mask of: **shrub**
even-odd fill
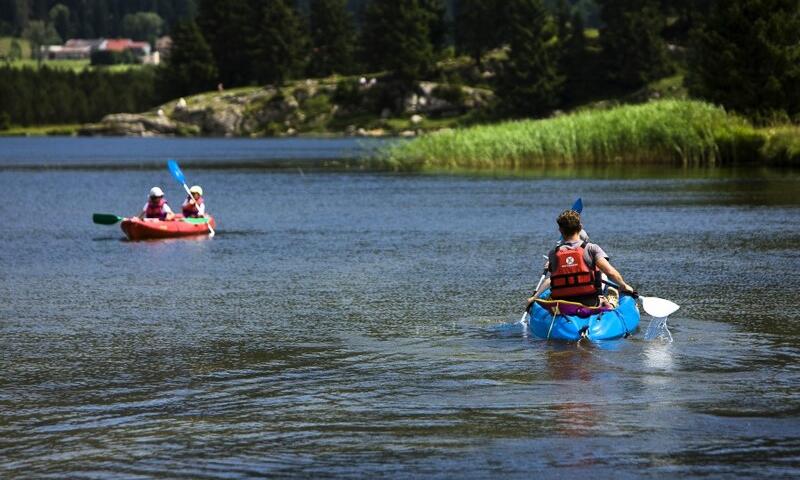
[[[362,99],[359,83],[356,79],[344,79],[338,82],[333,97],[334,102],[343,106],[356,106],[360,104]]]
[[[466,95],[460,85],[448,84],[438,85],[433,89],[432,94],[434,97],[439,98],[453,105],[459,106],[464,102]]]

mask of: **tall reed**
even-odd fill
[[[662,100],[639,105],[622,106],[606,110],[589,110],[548,119],[513,121],[425,135],[409,142],[395,144],[386,151],[380,160],[386,167],[402,170],[441,169],[492,169],[513,170],[554,166],[637,164],[715,165],[722,161],[717,139],[736,137],[738,131],[751,134],[755,131],[746,121],[728,114],[724,109],[704,102],[691,100]]]

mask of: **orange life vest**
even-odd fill
[[[580,246],[573,248],[563,245],[557,246],[551,257],[551,298],[562,299],[599,294],[601,287],[600,283],[601,277],[596,266],[587,264],[584,254],[587,242],[583,242]],[[556,265],[552,264],[554,260]]]

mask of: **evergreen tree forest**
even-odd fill
[[[155,71],[148,69],[111,73],[101,70],[85,70],[79,73],[71,71],[51,69],[46,67],[38,69],[26,68],[0,68],[0,116],[11,123],[22,125],[93,122],[110,113],[143,111],[152,107],[159,100],[155,91]]]
[[[692,97],[708,100],[753,118],[800,120],[800,3],[789,0],[403,0],[0,0],[0,36],[23,36],[64,39],[126,36],[153,42],[155,35],[170,34],[175,42],[163,65],[125,73],[90,71],[81,73],[0,67],[0,114],[15,124],[97,121],[110,112],[145,110],[169,99],[211,89],[268,84],[283,84],[294,79],[334,75],[380,76],[395,92],[413,88],[416,81],[426,80],[491,88],[498,95],[493,118],[544,116],[594,100],[628,98],[651,82],[677,74]],[[471,63],[474,73],[447,73],[441,65],[457,60]]]

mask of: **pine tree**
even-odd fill
[[[428,24],[429,38],[434,51],[438,53],[444,49],[447,44],[449,33],[449,27],[446,16],[447,10],[444,0],[420,0],[422,8],[428,13]]]
[[[461,0],[457,5],[455,29],[456,46],[459,52],[470,55],[480,66],[483,54],[489,50],[499,47],[504,42],[506,29],[502,17],[502,13],[504,2],[500,0]]]
[[[559,0],[556,9],[557,33],[560,42],[564,43],[571,32],[569,28],[571,17],[571,8],[567,0]]]
[[[213,54],[221,81],[227,86],[237,86],[250,84],[256,76],[253,70],[253,52],[256,47],[256,35],[254,28],[260,17],[256,13],[248,0],[200,0],[197,22],[201,32]]]
[[[65,40],[69,38],[71,33],[70,28],[70,11],[68,7],[61,3],[58,3],[51,8],[48,15],[50,20],[61,39]]]
[[[564,101],[568,104],[574,104],[588,97],[591,90],[591,86],[596,83],[596,79],[592,78],[589,55],[584,29],[583,16],[577,12],[572,17],[570,24],[571,30],[563,45],[561,56],[561,69],[566,78],[564,89]]]
[[[506,18],[509,29],[510,54],[499,80],[498,93],[503,111],[515,116],[538,116],[548,112],[558,105],[564,80],[558,69],[558,56],[553,41],[554,29],[541,0],[507,0]]]
[[[635,2],[628,0],[598,0],[602,7],[602,18],[606,24],[600,36],[604,66],[608,74],[608,79],[612,84],[622,88],[637,88],[670,72],[671,66],[667,56],[666,45],[660,35],[665,21],[659,10],[655,0],[643,0]]]
[[[41,48],[46,45],[58,44],[62,41],[53,25],[39,20],[28,22],[28,24],[23,33],[23,37],[29,40],[32,54],[39,62],[43,61]]]
[[[159,81],[162,91],[169,92],[169,97],[188,95],[213,89],[217,82],[217,71],[212,52],[194,21],[178,23],[172,30],[172,46],[166,61],[166,66],[161,68]]]
[[[302,69],[306,60],[308,42],[306,33],[294,9],[288,5],[285,0],[271,0],[263,3],[258,13],[259,23],[256,46],[253,51],[254,69],[256,80],[261,83],[268,83],[281,84]]]
[[[730,109],[756,117],[769,116],[783,112],[793,116],[800,114],[800,7],[796,0],[722,0],[716,1],[704,25],[692,32],[688,61],[687,85],[691,94],[721,104]]]
[[[433,68],[433,49],[429,34],[429,14],[422,6],[419,0],[371,0],[366,7],[361,41],[368,69],[372,71],[389,70],[404,80],[415,80],[427,74]]]
[[[311,0],[309,20],[313,47],[310,66],[310,74],[319,77],[329,76],[333,73],[347,74],[353,72],[354,64],[355,32],[352,17],[346,9],[346,0]]]

